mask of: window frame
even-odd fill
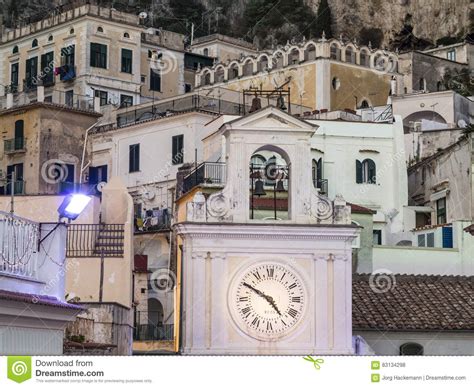
[[[162,82],[161,71],[154,69],[150,69],[149,89],[152,91],[161,92],[162,90]],[[156,85],[158,82],[158,86]]]
[[[442,197],[442,198],[437,199],[435,204],[436,206],[436,219],[437,225],[446,224],[447,222],[447,204],[446,197]],[[441,202],[445,205],[441,208],[439,206]],[[440,222],[440,220],[443,220],[444,218],[444,222]]]
[[[95,98],[96,97],[99,97],[100,101],[100,106],[105,106],[109,104],[108,96],[108,92],[103,90],[100,90],[96,89],[94,93]]]
[[[178,135],[172,136],[172,164],[175,165],[183,164],[184,162],[184,134],[182,134]]]
[[[120,68],[122,73],[131,74],[133,73],[133,50],[125,48],[121,48],[121,64]],[[129,53],[129,57],[125,56],[124,57],[124,53]]]
[[[133,101],[134,99],[132,95],[120,94],[120,108],[128,107],[133,106]],[[125,103],[126,98],[127,99],[129,99],[130,103]]]
[[[140,143],[135,143],[137,144],[133,144],[129,145],[129,173],[141,172],[140,171]]]
[[[89,62],[91,67],[107,69],[108,59],[108,45],[100,43],[92,42],[90,44],[90,60]],[[105,47],[105,53],[103,51]]]

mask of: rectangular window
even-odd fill
[[[426,241],[425,234],[421,234],[417,236],[418,242],[418,247],[425,247],[426,243]]]
[[[24,194],[23,167],[23,163],[19,163],[7,166],[7,173],[6,194],[11,194],[11,188],[14,187],[14,194]],[[13,179],[13,172],[14,174],[14,182]]]
[[[88,180],[89,184],[93,185],[97,185],[99,183],[103,182],[107,182],[107,175],[108,169],[107,165],[100,165],[102,166],[90,167],[89,170],[89,178]]]
[[[373,230],[373,245],[382,245],[382,231],[380,230]]]
[[[426,237],[426,246],[429,247],[434,247],[434,233],[427,233]]]
[[[66,47],[61,49],[61,65],[75,66],[75,45],[70,45]]]
[[[126,49],[122,49],[121,60],[121,70],[122,72],[131,74],[132,72],[132,57],[133,53],[132,50]]]
[[[183,156],[184,148],[184,135],[178,135],[172,137],[172,164],[176,165],[178,164],[182,164],[184,159],[184,154]]]
[[[452,61],[456,61],[456,50],[454,49],[452,49],[447,51],[447,59]]]
[[[121,108],[126,107],[132,106],[133,104],[133,96],[125,95],[122,94],[120,97],[120,106]]]
[[[26,77],[25,76],[26,83],[26,88],[28,89],[32,88],[36,88],[37,84],[38,66],[38,57],[32,57],[34,58],[27,59],[26,62],[26,73],[25,71]]]
[[[10,84],[12,88],[12,92],[16,92],[18,87],[19,75],[19,64],[17,63],[15,63],[11,65],[11,82]]]
[[[41,73],[42,81],[44,86],[50,86],[54,84],[54,52],[49,52],[47,53],[42,55],[41,58]]]
[[[150,90],[155,91],[161,91],[161,75],[159,71],[159,70],[150,69]]]
[[[192,87],[191,84],[187,83],[185,83],[185,93],[188,93],[192,91]]]
[[[436,201],[436,209],[437,223],[438,225],[447,223],[446,204],[446,199],[445,197]]]
[[[140,167],[140,144],[134,144],[129,146],[129,172],[131,173],[139,171]]]
[[[100,106],[103,106],[108,104],[108,92],[99,90],[95,90],[95,97],[99,97],[100,101]]]
[[[73,90],[69,90],[65,92],[65,104],[70,107],[73,107],[74,103],[74,92]]]
[[[95,43],[91,43],[90,50],[90,66],[99,68],[103,68],[106,69],[107,67],[107,46],[102,44]]]

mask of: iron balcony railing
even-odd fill
[[[327,195],[328,193],[328,179],[314,179],[313,182],[315,188],[319,189],[321,194]]]
[[[0,211],[0,275],[11,275],[35,278],[38,264],[38,243],[40,235],[40,224],[35,222],[12,215],[12,214]]]
[[[4,152],[6,153],[25,152],[26,150],[25,146],[26,144],[26,139],[23,137],[16,137],[18,138],[6,139],[4,141]]]
[[[183,185],[183,194],[189,191],[195,186],[203,184],[214,185],[224,185],[226,182],[226,164],[219,162],[204,162],[199,165],[189,174],[184,178]]]
[[[69,224],[67,230],[67,257],[123,257],[124,253],[124,224]]]
[[[157,319],[160,312],[152,311],[136,311],[135,314],[135,325],[133,335],[133,339],[136,341],[149,341],[153,340],[157,341],[162,340],[174,340],[174,324],[164,324],[160,322],[156,323],[156,319]]]
[[[143,216],[135,216],[135,232],[163,231],[170,229],[171,223],[171,209],[167,208],[156,210],[147,210]]]
[[[3,179],[5,180],[0,180],[0,195],[11,195],[12,183],[9,179]],[[17,180],[13,182],[14,194],[16,195],[20,195],[25,194],[25,190],[26,182],[22,180]]]

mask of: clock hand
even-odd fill
[[[274,308],[277,313],[281,316],[281,313],[277,307],[275,303],[273,298],[271,296],[267,296],[266,294],[250,285],[250,284],[244,282],[243,285],[250,289],[262,297]]]

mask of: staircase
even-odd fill
[[[67,257],[123,257],[124,253],[124,238],[125,230],[123,224],[69,224],[68,228]]]

